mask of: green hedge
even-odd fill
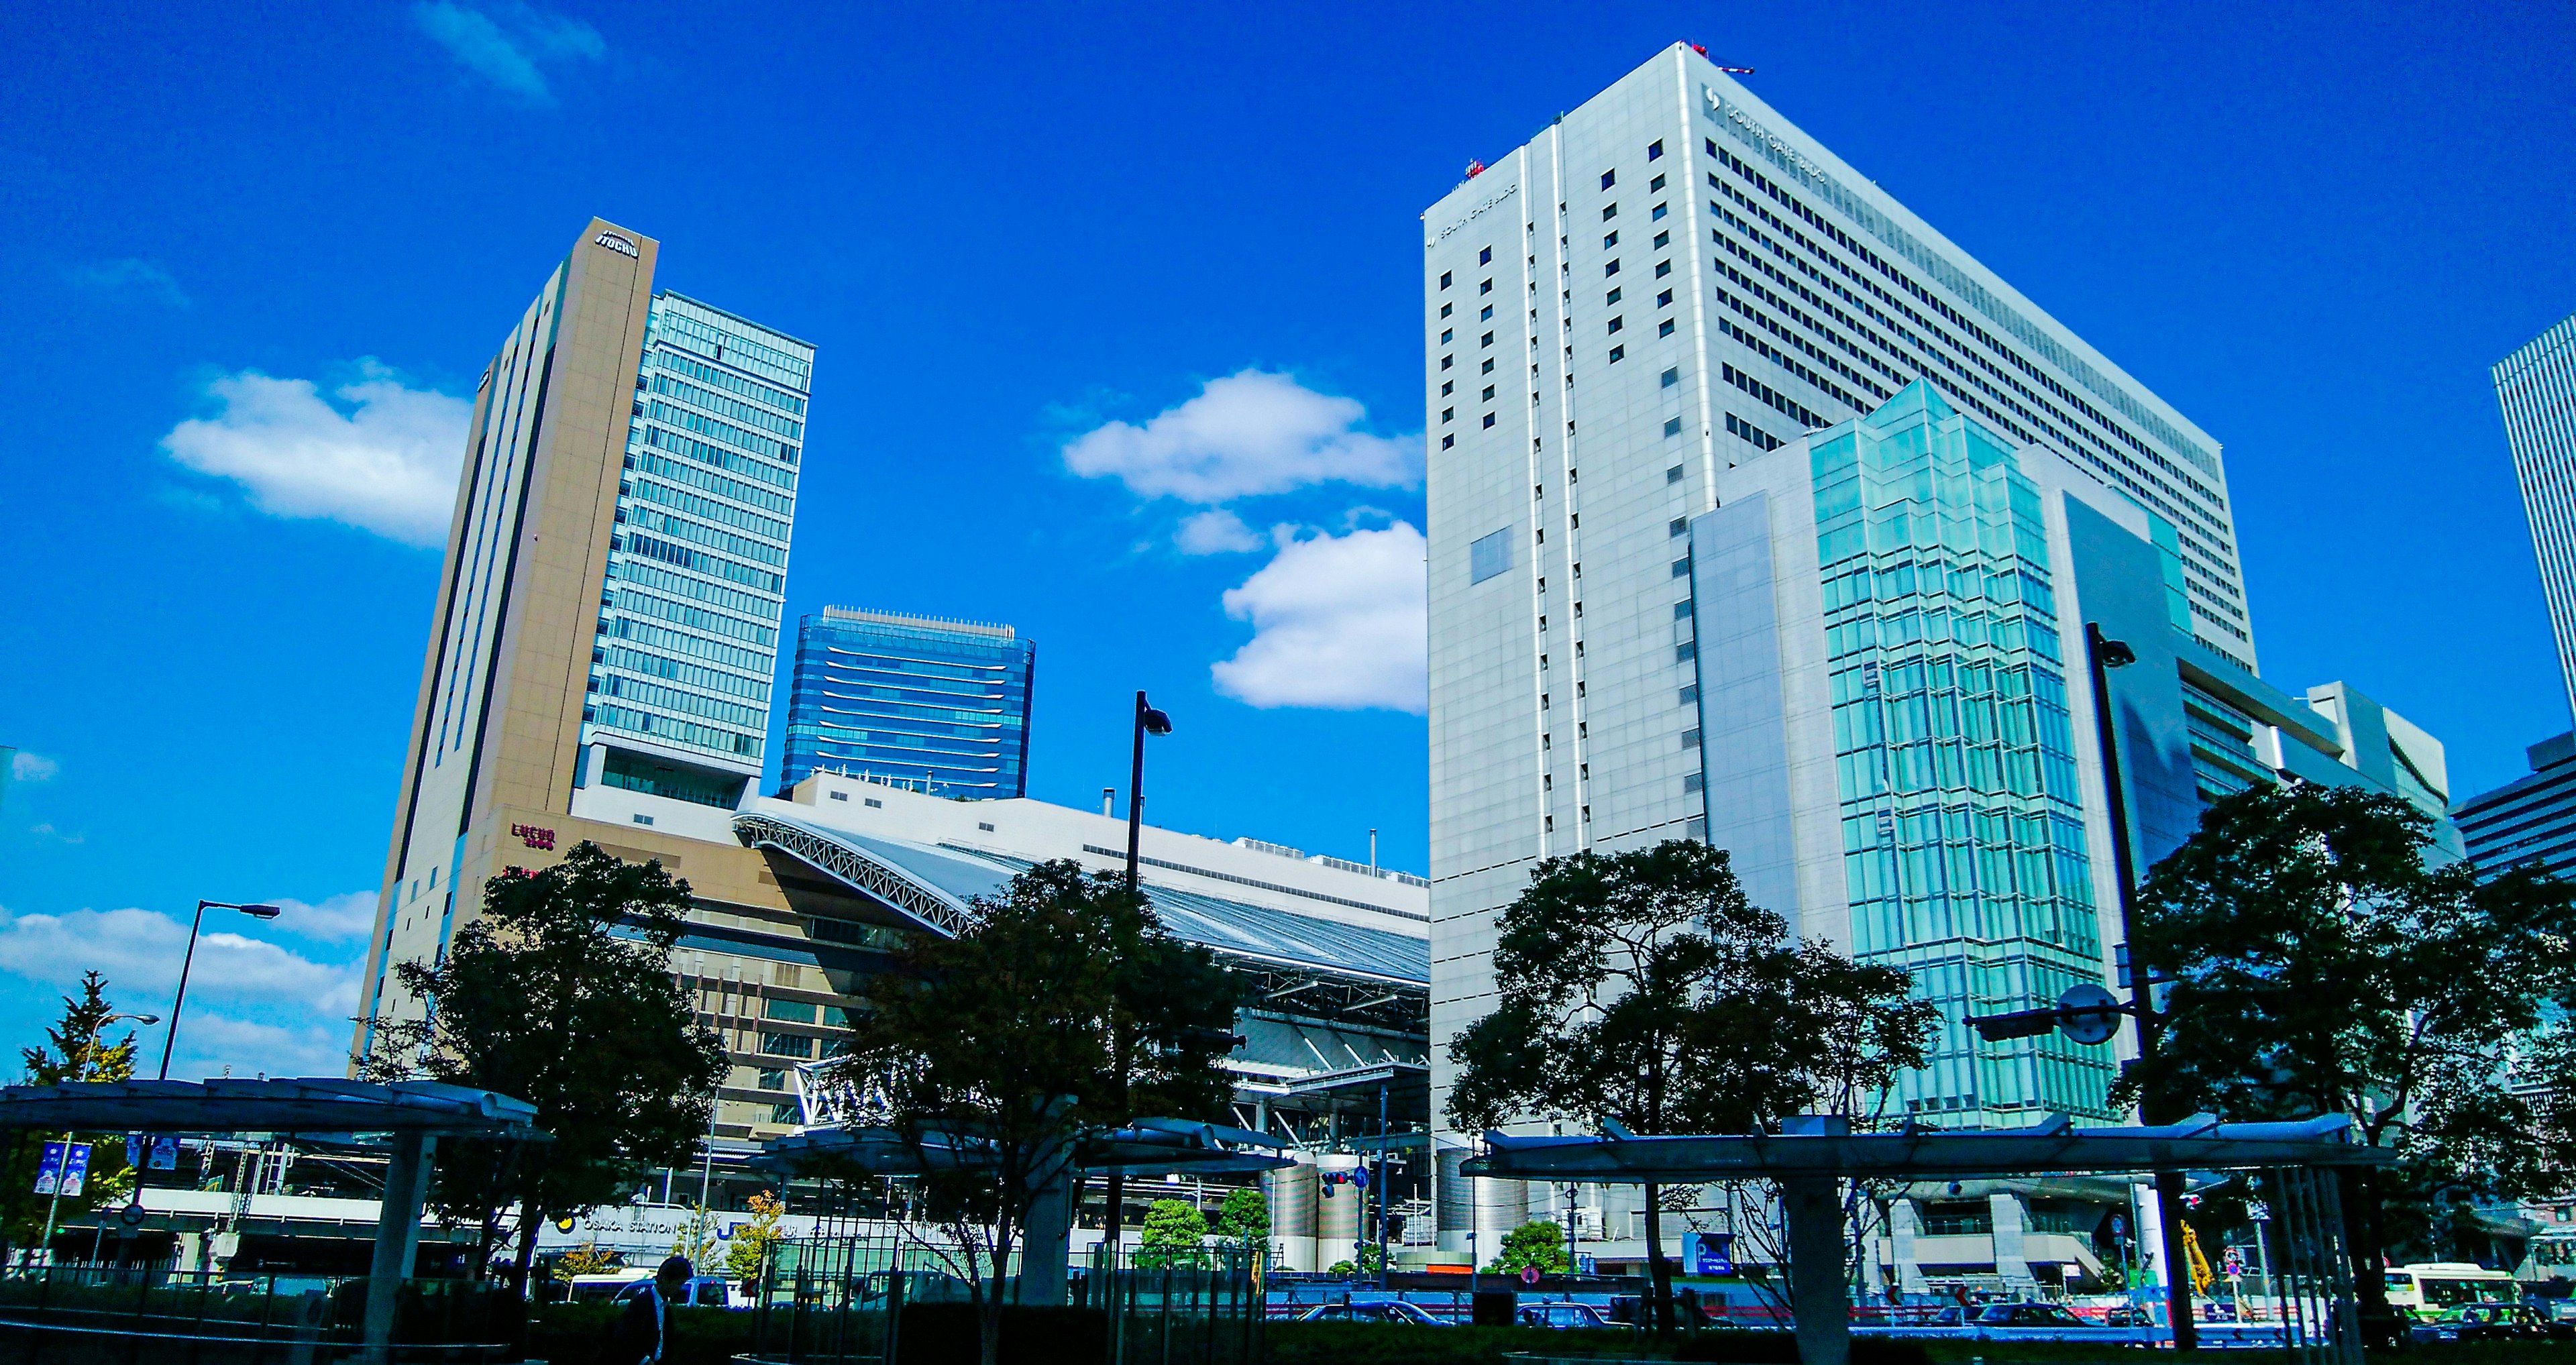
[[[530,1310],[526,1359],[557,1365],[625,1365],[600,1359],[623,1305],[591,1303],[538,1305]],[[672,1310],[673,1334],[663,1358],[665,1365],[728,1365],[736,1353],[751,1350],[754,1313],[721,1309],[681,1307]]]

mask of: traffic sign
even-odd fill
[[[1536,1265],[1525,1265],[1520,1272],[1520,1278],[1523,1284],[1533,1286],[1539,1283],[1542,1273]]]
[[[2059,998],[2060,1030],[2069,1041],[2083,1045],[2098,1045],[2109,1041],[2118,1031],[2121,1010],[2115,997],[2102,985],[2095,983],[2080,983],[2067,989]]]

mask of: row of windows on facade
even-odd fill
[[[1964,389],[1957,395],[1977,412],[2025,441],[2032,435],[2010,416],[1995,411],[1977,396],[1980,391],[2013,408],[2013,412],[2039,426],[2105,476],[2171,519],[2209,538],[2220,550],[2233,547],[2223,524],[2199,516],[2197,509],[2180,508],[2158,494],[2157,489],[2128,476],[2123,468],[2144,476],[2147,471],[2126,455],[2087,433],[2082,441],[2020,405],[1950,355],[1932,347],[1900,323],[1884,317],[1803,258],[1790,252],[1712,201],[1711,209],[1720,219],[1861,309],[1907,338],[1926,357],[1940,365]],[[1824,261],[1830,262],[1867,292],[1879,298],[1959,352],[1967,361],[2035,403],[2047,402],[1932,323],[1828,253],[1745,198],[1731,186],[1723,186],[1712,173],[1711,182]],[[2026,360],[1971,326],[1970,330],[2019,368],[2032,371],[2035,379],[2082,410],[2158,468],[2199,495],[2222,507],[2224,498],[2126,431],[2031,367]],[[1860,322],[1783,276],[1771,264],[1713,229],[1712,238],[1749,264],[1895,354],[1897,349]],[[1814,320],[1801,317],[1802,323],[1852,354],[1906,382],[1902,372],[1857,347],[1852,341]],[[2188,547],[2203,556],[2192,561],[2195,568],[2224,587],[2233,584],[2233,573],[2194,537]],[[2241,617],[2241,611],[2227,595],[2203,589],[2210,599],[2226,612]],[[1782,336],[1789,335],[1777,324],[1754,314],[1737,300],[1729,302]],[[1742,276],[1720,261],[1717,268],[1742,282]],[[1793,342],[1823,358],[1820,351],[1793,338]],[[2074,425],[2062,412],[2058,419]],[[1837,364],[1844,374],[1853,373]]]

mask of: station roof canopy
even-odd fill
[[[1081,1171],[1243,1173],[1282,1168],[1292,1164],[1281,1141],[1246,1129],[1183,1120],[1141,1119],[1119,1128],[1086,1130],[1076,1139],[1076,1165]],[[763,1162],[791,1173],[838,1165],[876,1175],[918,1175],[930,1170],[970,1169],[991,1159],[970,1136],[926,1135],[919,1143],[888,1127],[818,1125],[766,1142]]]
[[[1141,887],[1166,929],[1264,977],[1262,996],[1290,1001],[1299,1008],[1330,1002],[1332,1011],[1362,1014],[1404,1001],[1417,1013],[1429,990],[1428,939],[1149,883]],[[786,855],[880,908],[901,926],[953,936],[975,920],[972,899],[1001,894],[1011,879],[1031,865],[1027,860],[953,845],[930,846],[872,837],[753,810],[734,817],[734,834],[748,846]]]
[[[1920,1127],[1883,1135],[1813,1130],[1772,1135],[1516,1137],[1493,1131],[1485,1134],[1486,1153],[1461,1167],[1469,1175],[1600,1183],[1705,1183],[1736,1179],[1808,1175],[1934,1180],[1959,1176],[2378,1165],[2395,1159],[2392,1153],[2351,1141],[2351,1120],[2336,1114],[2298,1122],[2220,1123],[2206,1114],[2176,1125],[2076,1129],[2064,1115],[2017,1130],[1943,1130]]]
[[[548,1136],[534,1127],[535,1107],[528,1102],[494,1092],[419,1080],[379,1084],[332,1078],[281,1078],[249,1080],[86,1082],[36,1086],[12,1086],[0,1091],[0,1114],[9,1125],[40,1129],[208,1134],[259,1133],[324,1135],[393,1132],[543,1140]]]

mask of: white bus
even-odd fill
[[[2384,1272],[2387,1298],[2392,1308],[2415,1317],[2429,1318],[2451,1308],[2469,1303],[2512,1303],[2520,1298],[2519,1288],[2509,1271],[2487,1269],[2470,1263],[2431,1262],[2394,1267]]]

